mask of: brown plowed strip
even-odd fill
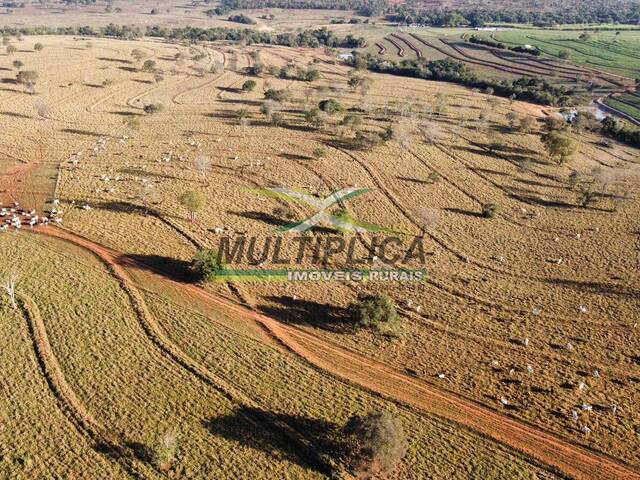
[[[392,38],[390,37],[385,37],[386,40],[390,43],[396,47],[398,56],[400,57],[404,57],[405,56],[405,52],[403,47]]]
[[[406,44],[416,55],[418,59],[421,59],[423,55],[421,51],[416,47],[407,39],[406,38],[394,33],[391,34],[394,38],[399,40]]]
[[[610,480],[617,479],[640,480],[640,474],[606,456],[579,446],[527,423],[502,415],[496,411],[454,394],[442,391],[426,382],[407,376],[386,365],[294,327],[279,323],[275,320],[221,298],[194,285],[180,284],[186,291],[228,311],[258,323],[282,345],[314,365],[330,373],[388,398],[443,417],[473,429],[533,458],[543,463],[557,468],[566,474],[579,479]],[[116,259],[148,271],[150,267],[68,231],[53,227],[47,227],[39,230],[43,234],[72,242],[89,250],[119,269]]]

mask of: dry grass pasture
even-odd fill
[[[227,317],[201,313],[166,290],[144,291],[141,297],[165,334],[185,355],[205,365],[209,376],[206,380],[165,354],[146,326],[130,296],[110,270],[93,255],[61,241],[24,233],[2,235],[0,243],[5,268],[20,267],[20,308],[14,311],[4,297],[0,306],[2,326],[8,340],[2,351],[2,389],[12,393],[0,403],[2,413],[0,467],[3,478],[131,478],[210,478],[236,478],[243,476],[258,478],[328,478],[302,445],[312,445],[321,457],[331,446],[331,433],[353,413],[388,408],[403,422],[410,449],[394,478],[424,478],[425,472],[434,477],[466,478],[470,475],[507,476],[511,478],[557,478],[517,453],[437,417],[422,414],[381,399],[308,366],[299,359],[236,329]],[[149,466],[155,443],[167,432],[175,432],[178,444],[177,461],[167,471]],[[282,425],[291,430],[285,437]]]
[[[351,70],[318,50],[210,44],[189,46],[152,40],[80,39],[25,36],[15,54],[0,56],[0,198],[43,211],[52,197],[60,199],[65,228],[155,270],[130,269],[131,285],[94,256],[70,244],[25,232],[0,234],[3,263],[21,270],[21,310],[14,311],[3,297],[0,316],[11,347],[2,347],[3,389],[24,402],[0,402],[0,471],[9,478],[162,476],[168,474],[183,478],[314,478],[325,477],[323,436],[353,414],[381,408],[395,412],[406,431],[410,447],[394,478],[555,478],[555,474],[522,454],[446,420],[385,399],[310,365],[241,320],[212,311],[156,273],[181,281],[197,248],[218,248],[221,236],[254,235],[260,244],[284,223],[283,207],[300,220],[314,211],[253,193],[250,189],[279,186],[302,189],[322,197],[348,185],[374,189],[344,206],[357,220],[404,230],[406,240],[421,238],[428,258],[425,266],[409,261],[403,268],[426,268],[426,282],[224,283],[205,286],[209,292],[236,301],[323,341],[387,365],[416,379],[478,403],[639,469],[640,282],[639,151],[585,132],[571,132],[581,150],[562,166],[548,159],[540,139],[543,118],[552,110],[487,95],[450,84],[371,74],[367,92],[348,87]],[[402,320],[391,336],[352,328],[346,308],[363,292],[387,293],[396,303]],[[362,119],[361,131],[367,136],[393,126],[393,138],[368,148],[355,148],[355,130],[341,124],[344,114],[329,115],[318,128],[306,122],[304,112],[331,97]],[[244,68],[257,64],[318,68],[321,78],[314,82],[246,75]],[[178,434],[178,460],[164,473],[150,465],[148,447],[173,428]],[[580,206],[573,172],[598,179],[601,196],[586,207]],[[203,192],[207,203],[193,223],[177,197],[190,188]],[[33,95],[15,81],[14,59],[40,74]],[[284,91],[288,99],[275,107],[278,126],[260,111],[268,88]],[[530,131],[513,131],[509,116],[534,119]],[[151,72],[130,54],[136,48],[155,63]],[[362,255],[373,234],[358,234],[356,249]],[[493,219],[481,215],[486,204],[498,207]],[[257,83],[252,93],[240,89],[249,78]],[[340,259],[328,259],[324,267],[343,268]],[[328,234],[320,227],[311,233],[315,240]],[[162,105],[157,113],[148,113],[148,105]],[[38,427],[21,428],[21,419]],[[301,268],[318,267],[306,259]],[[253,262],[233,267],[257,267]]]

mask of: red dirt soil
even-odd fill
[[[152,280],[180,285],[187,295],[197,296],[211,305],[233,313],[258,324],[274,339],[280,344],[312,364],[332,374],[386,397],[432,414],[438,415],[482,433],[547,465],[555,467],[564,473],[578,479],[640,479],[640,474],[606,456],[579,446],[524,422],[516,420],[456,395],[441,390],[423,381],[407,376],[390,367],[294,327],[282,323],[206,291],[193,284],[183,283],[168,279],[157,271]],[[123,267],[149,270],[149,266],[66,230],[50,226],[37,229],[41,234],[68,241],[92,252],[120,272],[124,271]]]

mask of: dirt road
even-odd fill
[[[402,373],[382,363],[373,360],[292,326],[286,325],[206,291],[193,284],[175,282],[156,272],[152,277],[159,282],[169,282],[180,286],[187,294],[198,297],[219,309],[233,313],[260,325],[282,346],[314,365],[334,375],[391,399],[448,419],[484,434],[570,476],[580,479],[640,479],[640,474],[608,457],[574,444],[529,424],[519,421],[463,398],[441,390],[425,382]],[[66,230],[54,227],[39,228],[38,233],[67,241],[91,251],[116,270],[122,272],[127,268],[137,268],[148,271],[149,266]]]

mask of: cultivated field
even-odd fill
[[[378,362],[414,382],[455,394],[626,463],[634,471],[640,467],[638,442],[640,370],[638,327],[640,300],[638,199],[640,167],[638,151],[588,133],[571,133],[581,150],[563,166],[549,160],[540,141],[541,121],[550,111],[534,105],[497,98],[449,84],[372,74],[367,92],[349,87],[350,70],[319,50],[219,45],[182,45],[149,40],[133,41],[26,36],[12,55],[0,56],[1,201],[18,200],[28,208],[51,209],[50,198],[60,199],[64,227],[117,253],[103,252],[103,261],[68,243],[26,233],[0,235],[1,255],[23,271],[18,312],[3,298],[0,313],[12,347],[0,350],[12,374],[1,381],[25,403],[1,403],[0,449],[18,437],[21,449],[0,452],[0,471],[11,478],[160,476],[148,461],[147,448],[173,428],[180,439],[178,459],[168,472],[187,478],[322,478],[331,466],[330,455],[315,442],[353,414],[381,408],[395,412],[406,431],[410,449],[395,474],[399,478],[555,478],[551,472],[523,454],[419,408],[400,406],[413,392],[398,391],[392,401],[378,397],[383,381],[360,389],[337,365],[333,374],[311,365],[318,346]],[[311,209],[255,194],[251,189],[278,186],[302,189],[322,197],[350,185],[375,190],[344,205],[347,214],[361,221],[403,230],[405,239],[423,238],[427,266],[411,261],[400,266],[427,269],[427,281],[398,283],[222,283],[205,286],[208,292],[237,302],[281,321],[285,332],[297,336],[301,350],[287,351],[252,322],[216,311],[196,293],[171,282],[188,280],[187,266],[198,247],[218,248],[221,237],[256,236],[259,246],[279,226],[315,213]],[[398,304],[401,326],[386,335],[352,328],[345,308],[362,292],[386,293]],[[360,115],[366,136],[393,126],[394,138],[369,148],[356,148],[356,133],[335,113],[316,127],[305,120],[304,111],[331,97]],[[317,68],[322,78],[315,82],[246,75],[244,69],[257,64]],[[580,206],[573,171],[597,180],[602,190],[597,202]],[[207,202],[194,223],[177,198],[188,189],[203,192]],[[436,39],[402,33],[385,37],[414,55]],[[39,74],[33,95],[16,81],[15,59]],[[553,68],[494,57],[491,62],[520,73]],[[263,114],[265,89],[283,90],[288,98]],[[507,114],[535,119],[530,132],[513,131]],[[468,48],[437,38],[447,55],[471,55]],[[372,234],[358,234],[355,250],[363,256]],[[46,438],[17,424],[23,418],[36,424]],[[497,205],[493,219],[482,216],[483,205]],[[327,259],[325,268],[343,268],[341,259]],[[249,78],[257,83],[252,93],[240,89]],[[315,240],[328,236],[326,227],[313,230]],[[259,257],[233,268],[261,266]],[[142,71],[143,60],[154,60],[153,71]],[[130,54],[135,48],[145,53],[140,61]],[[293,246],[283,246],[284,254],[295,256]],[[121,266],[104,266],[107,257]]]

